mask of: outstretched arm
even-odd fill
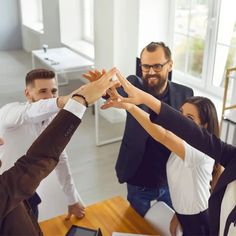
[[[34,193],[40,182],[44,178],[54,169],[58,161],[60,153],[61,153],[69,141],[72,135],[80,123],[80,119],[69,112],[65,110],[61,110],[59,113],[48,127],[31,146],[26,155],[19,159],[12,168],[5,172],[0,177],[0,196],[1,200],[0,211],[0,218],[2,219],[23,200],[29,197]]]
[[[60,155],[69,141],[81,121],[81,118],[86,108],[84,105],[80,105],[85,103],[84,99],[78,96],[76,96],[68,102],[49,125],[35,141],[24,156],[18,160],[12,168],[4,172],[0,177],[0,197],[1,201],[0,208],[0,218],[2,219],[21,203],[25,199],[32,195],[42,179],[46,177],[55,167],[58,162]],[[81,94],[86,100],[89,105],[99,99],[108,88],[113,87],[116,82],[111,81],[111,77],[115,74],[116,70],[112,69],[107,73],[102,76],[100,80],[82,86],[77,92]]]
[[[125,91],[128,95],[128,98],[120,98],[120,102],[126,102],[134,104],[144,104],[153,110],[157,114],[152,117],[150,117],[152,122],[157,124],[174,133],[184,140],[192,146],[197,149],[206,154],[214,159],[224,167],[229,164],[236,155],[236,147],[227,144],[223,142],[213,134],[208,133],[206,129],[202,128],[197,125],[192,121],[181,114],[166,104],[161,102],[157,99],[133,86],[119,73],[116,74],[121,84]]]
[[[137,106],[133,104],[125,102],[132,98],[129,96],[128,98],[124,98],[120,95],[118,93],[115,88],[113,88],[109,90],[110,99],[102,106],[102,109],[105,109],[111,107],[126,109],[140,124],[154,139],[162,144],[182,159],[186,158],[185,157],[185,151],[184,144],[183,140],[178,137],[171,132],[158,125],[155,124],[150,121],[149,114],[144,111]],[[145,95],[145,93],[141,91],[139,95],[140,95],[139,99],[140,98]],[[132,88],[136,88],[128,82],[127,86],[133,86],[132,87]],[[152,99],[152,96],[148,96],[147,99]]]
[[[144,111],[135,105],[133,105],[128,111],[140,124],[155,140],[162,144],[182,159],[186,158],[185,157],[185,151],[184,144],[183,140],[171,132],[158,125],[155,124],[150,121],[149,114]]]

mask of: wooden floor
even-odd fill
[[[95,142],[95,127],[94,116],[91,108],[89,108],[84,117],[82,123],[69,144],[67,150],[73,178],[80,194],[85,204],[89,204],[109,198],[113,196],[120,195],[126,198],[126,186],[118,183],[114,169],[116,160],[118,153],[120,142],[115,143],[99,147],[96,147]],[[31,55],[21,51],[12,51],[10,52],[0,52],[0,63],[1,67],[0,74],[0,86],[1,90],[0,95],[0,106],[13,101],[24,101],[25,99],[23,95],[25,74],[31,69]],[[40,220],[44,220],[63,213],[67,210],[65,200],[54,173],[53,173],[43,181],[38,190],[42,199],[42,203],[40,206]],[[60,93],[64,94],[71,91],[83,83],[79,80],[71,80],[68,86],[60,87]],[[113,135],[114,130],[108,128],[104,131],[109,132]]]

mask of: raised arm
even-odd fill
[[[112,90],[109,90],[110,99],[100,108],[105,109],[106,109],[110,107],[114,107],[124,109],[126,109],[139,123],[154,139],[162,144],[182,159],[186,158],[185,157],[185,151],[184,144],[183,140],[178,137],[171,132],[158,125],[155,124],[150,121],[149,114],[144,111],[137,106],[133,104],[129,103],[121,102],[122,98],[123,100],[126,99],[119,95],[115,88],[112,88]],[[152,98],[152,96],[149,97]]]
[[[119,102],[126,102],[134,104],[144,104],[153,110],[157,114],[151,117],[151,121],[155,123],[172,132],[195,148],[203,152],[214,159],[224,167],[229,164],[232,159],[236,156],[236,147],[227,144],[223,142],[213,134],[209,134],[205,128],[201,128],[192,121],[184,116],[179,112],[175,110],[166,104],[161,102],[155,98],[148,94],[133,86],[119,73],[116,74],[121,84],[128,96],[127,98],[121,98]]]
[[[87,84],[83,86],[77,91],[82,96],[76,96],[69,100],[64,108],[58,114],[49,125],[35,141],[24,156],[19,159],[18,160],[13,167],[3,173],[0,177],[0,197],[1,201],[0,206],[0,219],[5,219],[3,218],[25,199],[32,195],[42,179],[46,177],[55,167],[58,162],[60,155],[69,141],[81,121],[81,118],[86,108],[80,104],[91,104],[101,97],[108,88],[113,87],[116,82],[111,80],[111,78],[117,70],[113,69],[103,75],[101,79],[92,83]]]
[[[31,146],[26,155],[20,158],[11,169],[3,173],[0,177],[0,196],[1,200],[0,217],[2,219],[23,200],[29,197],[34,193],[40,182],[44,178],[54,169],[58,161],[60,153],[61,153],[69,141],[72,135],[80,123],[80,119],[79,119],[68,111],[62,110],[48,127]]]
[[[172,152],[182,159],[185,159],[185,151],[184,144],[183,140],[171,132],[158,125],[155,124],[150,121],[149,114],[144,111],[135,105],[133,105],[128,111],[140,124],[155,140],[162,144]]]
[[[223,142],[218,138],[215,135],[211,134],[205,129],[198,126],[193,122],[182,115],[178,112],[173,109],[165,103],[161,103],[160,106],[159,112],[151,118],[152,122],[160,125],[173,132],[180,137],[190,144],[190,145],[203,152],[214,159],[223,166],[226,167],[230,162],[236,155],[236,147],[230,145]]]
[[[51,116],[55,114],[59,111],[59,109],[57,105],[57,99],[55,98],[51,98],[53,99],[40,100],[36,102],[32,103],[20,103],[16,102],[12,103],[6,105],[1,108],[1,125],[7,129],[9,129],[17,127],[25,124],[32,123],[37,123],[47,119]]]

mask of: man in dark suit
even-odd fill
[[[166,170],[166,163],[170,154],[170,151],[153,139],[129,113],[127,114],[125,129],[118,157],[116,165],[116,171],[118,179],[120,183],[127,183],[128,194],[127,198],[131,205],[143,217],[150,207],[152,200],[165,201],[170,206],[172,206],[167,183]],[[170,49],[162,42],[150,42],[142,51],[140,56],[142,73],[142,78],[132,75],[127,78],[132,84],[142,90],[151,94],[158,99],[168,104],[177,110],[181,106],[187,97],[193,96],[193,90],[187,87],[170,81],[168,77],[172,70],[173,63]],[[98,79],[105,71],[94,70],[82,75],[86,78],[91,81]],[[141,104],[139,107],[150,114],[154,112],[147,107]],[[125,98],[126,94],[122,88],[118,88],[118,92]]]
[[[80,89],[76,90],[71,94],[67,96],[58,97],[57,102],[59,107],[63,107],[59,113],[32,145],[24,156],[17,160],[14,166],[3,173],[0,177],[0,197],[1,201],[0,206],[0,235],[16,235],[20,236],[31,235],[43,235],[29,205],[26,200],[30,196],[33,194],[40,183],[56,166],[59,160],[59,157],[62,152],[80,123],[87,106],[95,101],[105,93],[107,89],[115,85],[117,82],[111,80],[112,76],[116,73],[116,69],[112,69],[99,80],[89,84],[84,85]],[[3,145],[3,141],[0,137],[0,144]]]
[[[128,112],[127,114],[126,123],[124,134],[122,141],[116,166],[116,172],[120,183],[126,182],[128,193],[127,198],[131,205],[143,217],[150,207],[151,201],[156,200],[165,202],[170,206],[172,205],[169,194],[166,175],[166,163],[171,152],[151,137]],[[178,109],[187,97],[193,96],[193,90],[187,87],[167,80],[168,76],[172,69],[173,62],[171,56],[171,50],[162,42],[152,42],[143,49],[140,56],[142,73],[142,78],[132,75],[127,78],[134,86],[151,94],[162,101],[163,101],[172,106],[173,108]],[[140,105],[140,108],[151,114],[153,111],[144,105]],[[125,92],[119,91],[124,97]]]

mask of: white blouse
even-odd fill
[[[198,150],[189,145],[188,143],[184,142],[185,150],[185,160],[183,160],[175,154],[173,152],[170,156],[167,163],[167,176],[171,199],[174,208],[177,213],[182,214],[190,215],[191,214],[197,214],[207,209],[208,207],[208,200],[210,196],[210,182],[212,178],[212,172],[214,164],[214,160]]]

